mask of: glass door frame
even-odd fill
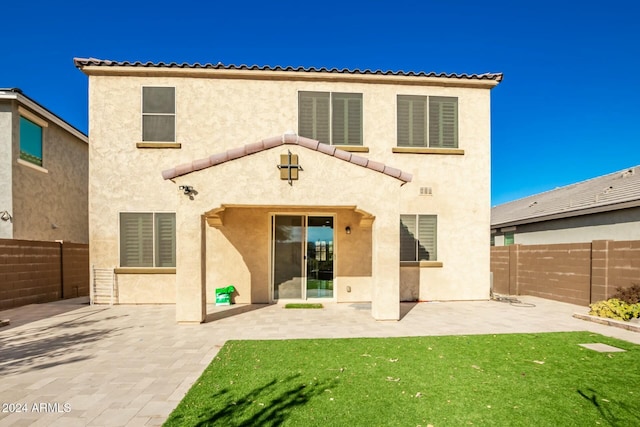
[[[337,259],[336,224],[337,214],[334,212],[317,212],[313,211],[295,212],[282,211],[284,212],[270,212],[269,215],[269,272],[269,299],[272,303],[285,302],[298,302],[302,301],[311,302],[333,302],[337,301],[337,285],[336,273]],[[301,252],[301,265],[303,266],[302,279],[301,299],[275,299],[275,262],[274,258],[276,241],[275,238],[275,216],[297,216],[303,218],[302,225],[303,231],[302,242],[303,246]],[[307,281],[308,277],[307,266],[308,221],[309,217],[332,217],[333,255],[333,293],[332,297],[315,297],[311,298],[307,297]]]

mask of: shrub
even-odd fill
[[[605,301],[601,301],[590,305],[590,315],[595,315],[599,317],[609,318],[619,320],[627,321],[633,318],[640,317],[640,303],[633,304],[629,304],[617,298],[611,298]]]
[[[620,287],[616,288],[617,292],[610,298],[615,298],[623,301],[629,304],[633,304],[640,303],[640,284],[635,283],[630,286],[631,287],[625,288]]]

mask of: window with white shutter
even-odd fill
[[[363,145],[362,126],[363,119],[362,94],[350,93],[310,92],[302,90],[299,94],[298,125],[298,135],[314,139],[327,144],[338,145]]]
[[[175,226],[175,213],[120,213],[120,267],[175,267],[176,263],[175,255],[176,251]]]
[[[400,261],[437,261],[437,215],[400,215]]]
[[[458,148],[458,98],[453,97],[398,95],[397,100],[397,147],[422,147],[445,148]]]

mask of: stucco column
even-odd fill
[[[178,209],[176,215],[176,319],[178,323],[184,324],[201,323],[205,320],[206,312],[206,290],[204,282],[205,278],[203,271],[205,267],[203,261],[205,257],[205,235],[204,231],[205,223],[203,216],[189,213],[189,209]]]
[[[400,320],[400,290],[399,286],[400,272],[399,243],[399,204],[389,200],[383,208],[376,211],[376,217],[373,223],[373,255],[372,316],[377,320]]]

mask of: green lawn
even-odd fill
[[[365,339],[261,341],[228,341],[166,422],[165,426],[277,426],[486,426],[640,426],[640,346],[586,332],[562,333]],[[578,346],[579,343],[604,343],[628,350],[623,353],[600,353]]]

